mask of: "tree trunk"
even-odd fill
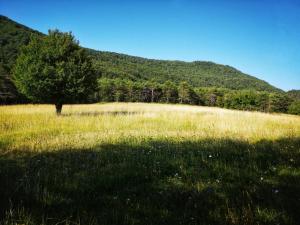
[[[55,104],[56,109],[56,113],[58,116],[61,115],[62,107],[63,105],[60,103],[56,103],[58,104]]]
[[[152,87],[151,92],[151,101],[153,104],[154,100],[154,89]]]

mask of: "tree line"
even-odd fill
[[[29,44],[22,47],[13,70],[13,76],[14,84],[20,93],[30,101],[36,103],[46,103],[55,105],[57,114],[61,114],[62,106],[66,104],[94,102],[149,102],[176,103],[219,107],[243,110],[252,110],[266,112],[275,112],[300,114],[300,94],[296,90],[289,93],[279,92],[271,92],[252,90],[235,90],[224,88],[191,86],[190,82],[184,81],[179,82],[175,80],[160,81],[153,79],[132,79],[116,77],[110,78],[103,74],[97,72],[91,58],[86,50],[80,47],[78,42],[71,33],[64,33],[57,30],[50,30],[48,36],[32,36]]]
[[[148,81],[133,81],[128,79],[114,78],[104,78],[106,77],[98,79],[98,91],[90,99],[90,101],[103,102],[140,102],[173,103],[191,104],[196,105],[208,106],[242,110],[269,112],[278,112],[285,113],[300,114],[300,100],[292,98],[287,93],[272,93],[264,91],[246,90],[234,90],[223,88],[212,88],[208,87],[204,88],[194,88],[186,82],[181,82],[177,84],[169,80],[163,83],[152,80]]]

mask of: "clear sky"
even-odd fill
[[[57,28],[63,31],[72,31],[82,46],[100,50],[111,51],[155,59],[172,59],[188,61],[201,60],[211,61],[223,64],[231,65],[244,72],[264,80],[284,90],[295,89],[300,89],[300,0],[147,0],[100,0],[96,1],[56,0],[49,1],[35,0],[0,0],[0,14],[7,16],[18,22],[45,33],[50,28]]]

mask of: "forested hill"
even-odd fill
[[[211,62],[202,61],[186,62],[180,61],[158,60],[149,59],[121,54],[115,53],[90,50],[91,53],[95,59],[95,64],[96,68],[102,71],[104,76],[111,77],[128,77],[131,79],[143,79],[147,80],[152,79],[162,82],[167,80],[171,80],[174,82],[186,81],[194,87],[220,87],[239,90],[242,89],[251,89],[263,91],[278,91],[280,90],[264,81],[243,73],[240,71],[232,67],[218,64]]]
[[[239,90],[244,89],[262,90],[272,92],[282,91],[264,81],[243,73],[232,67],[217,64],[210,62],[199,61],[191,62],[160,60],[149,59],[122,54],[109,52],[99,51],[88,49],[93,60],[95,68],[100,75],[111,78],[116,77],[130,79],[134,81],[147,80],[155,80],[159,82],[164,82],[168,80],[178,83],[181,81],[186,81],[191,85],[195,87],[219,87]],[[39,35],[43,34],[11,20],[4,16],[0,16],[0,98],[15,99],[18,95],[10,81],[11,71],[21,46],[27,44],[32,34]]]
[[[287,92],[287,95],[291,98],[297,100],[299,100],[300,102],[300,90],[291,90]]]
[[[14,64],[18,54],[20,47],[29,42],[31,35],[44,35],[39,32],[29,28],[21,24],[15,22],[4,16],[0,15],[0,103],[8,101],[8,102],[12,101],[16,101],[20,97],[15,88],[11,80],[11,70]]]

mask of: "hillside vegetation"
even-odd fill
[[[78,105],[66,105],[62,116],[56,117],[54,106],[44,105],[0,106],[0,220],[5,224],[99,224],[106,225],[139,224],[143,225],[172,224],[269,224],[294,225],[299,223],[300,173],[300,117],[280,114],[273,115],[254,112],[245,112],[197,106],[130,103],[114,103],[110,104]]]
[[[293,99],[298,100],[300,101],[300,90],[291,90],[286,93]]]
[[[211,62],[200,61],[188,62],[179,61],[157,60],[135,57],[122,54],[90,50],[95,60],[95,68],[102,72],[103,76],[110,78],[128,78],[134,80],[149,80],[153,79],[161,83],[170,80],[178,84],[181,81],[186,81],[194,87],[220,87],[239,90],[242,89],[250,89],[263,91],[280,91],[266,82],[245,74],[232,67],[218,64]]]
[[[89,53],[93,60],[94,67],[99,77],[115,78],[128,79],[134,81],[140,81],[155,80],[160,83],[171,80],[177,84],[182,81],[186,81],[194,87],[218,87],[238,90],[243,89],[249,89],[272,92],[276,92],[281,91],[266,82],[245,74],[229,66],[220,65],[210,62],[197,61],[193,62],[172,61],[162,60],[153,60],[116,53],[99,51],[88,49]],[[19,102],[25,101],[17,92],[11,80],[12,69],[21,46],[28,43],[30,39],[30,35],[43,35],[43,34],[13,21],[4,16],[0,16],[0,99],[2,103]]]
[[[11,20],[6,17],[0,15],[0,102],[11,102],[20,100],[22,98],[18,93],[11,79],[11,71],[13,67],[21,47],[26,44],[30,41],[30,35],[43,35],[39,32],[31,29],[27,27],[15,22]]]

